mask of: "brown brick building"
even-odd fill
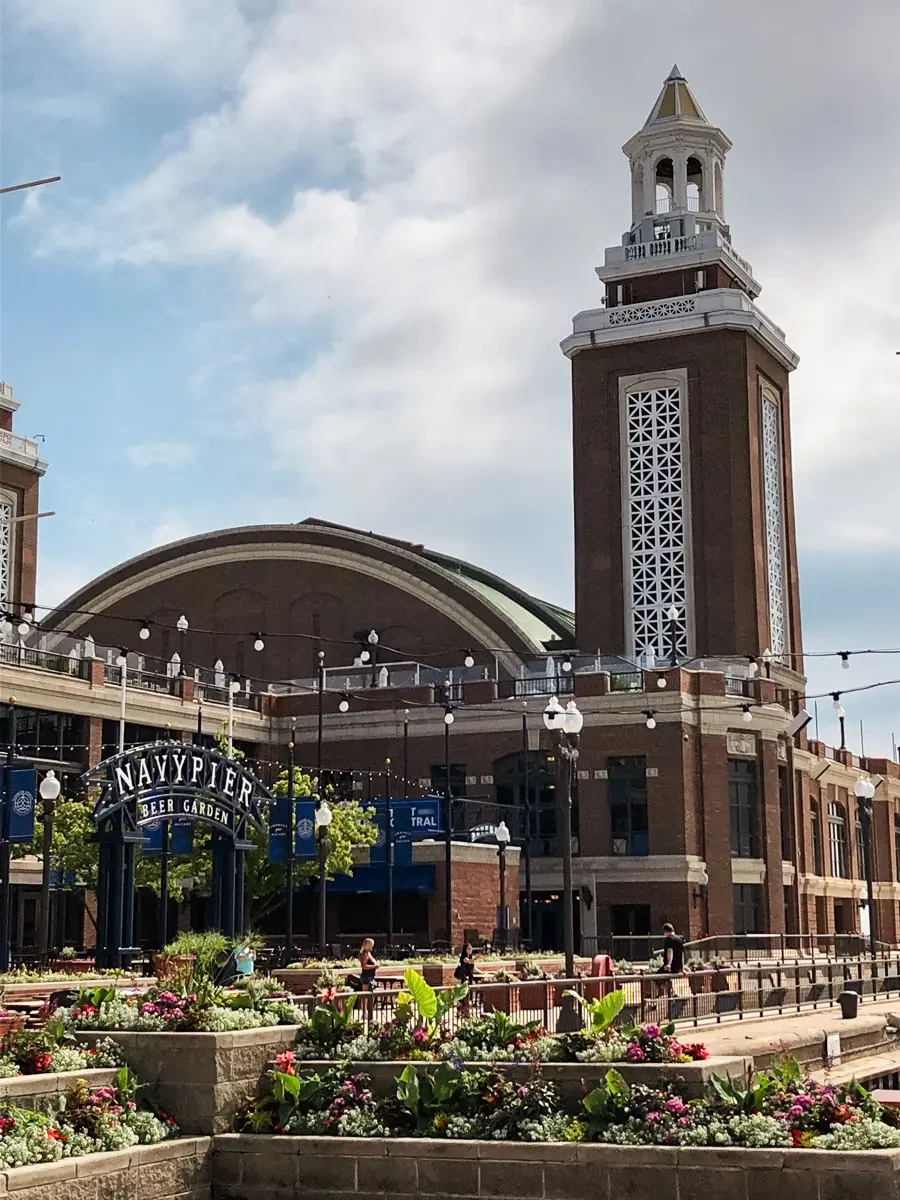
[[[548,946],[560,944],[561,872],[555,753],[540,716],[550,694],[575,697],[584,717],[573,817],[574,876],[580,937],[588,951],[609,937],[652,934],[668,919],[688,933],[848,932],[860,929],[864,856],[853,784],[862,773],[874,781],[874,865],[877,933],[896,942],[900,917],[900,764],[833,751],[788,727],[805,702],[791,460],[789,375],[798,362],[782,331],[759,308],[752,268],[733,248],[724,208],[725,135],[708,121],[675,67],[644,126],[624,147],[631,177],[632,224],[598,270],[604,289],[600,308],[578,314],[562,347],[572,363],[576,613],[542,602],[489,572],[418,546],[320,521],[219,531],[151,551],[92,581],[21,640],[13,630],[3,649],[5,686],[31,714],[26,751],[73,772],[114,746],[119,710],[117,654],[127,650],[127,741],[140,741],[166,730],[188,738],[200,719],[206,732],[223,727],[229,683],[235,679],[234,734],[265,775],[279,768],[292,735],[303,763],[315,769],[321,743],[322,765],[353,795],[453,795],[455,836],[454,939],[467,927],[489,932],[497,901],[495,860],[471,833],[505,818],[524,857],[516,888],[531,877],[531,940]],[[7,601],[17,613],[34,598],[34,521],[16,549]],[[433,845],[417,852],[435,859],[433,888],[420,904],[432,936],[443,930],[441,860]],[[376,899],[356,896],[332,913],[334,931],[359,917]],[[15,503],[31,513],[37,506],[36,476]],[[316,665],[324,654],[321,701]]]

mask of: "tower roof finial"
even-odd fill
[[[645,123],[645,127],[660,121],[683,119],[708,123],[687,82],[676,63],[664,82],[662,89],[652,110]]]

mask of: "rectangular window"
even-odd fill
[[[895,816],[894,821],[894,835],[895,863],[894,880],[900,880],[900,817]]]
[[[789,783],[789,773],[786,767],[778,766],[778,778],[780,813],[781,853],[782,861],[792,861],[793,853],[792,818],[791,813],[791,797]]]
[[[760,854],[759,833],[757,765],[756,760],[728,759],[728,777],[731,847],[732,856],[742,858],[758,858]]]
[[[858,818],[855,825],[857,878],[861,880],[866,878],[866,856],[865,843],[862,825]]]
[[[649,839],[646,770],[646,758],[642,756],[611,758],[607,759],[612,854],[618,856],[649,856]]]
[[[824,876],[822,834],[820,808],[818,802],[811,801],[811,838],[813,869],[813,873],[818,876]]]
[[[466,796],[466,764],[450,763],[449,768],[449,791],[451,796],[456,797]],[[431,766],[430,771],[431,783],[434,794],[445,795],[447,777],[445,764]]]
[[[787,631],[784,577],[783,520],[783,490],[781,436],[781,411],[777,395],[771,388],[763,387],[762,400],[763,479],[765,516],[765,532],[767,567],[767,580],[771,650],[776,656],[784,653],[787,648]]]
[[[652,655],[661,660],[675,651],[679,659],[691,654],[690,525],[686,443],[686,416],[684,387],[676,381],[659,380],[659,385],[625,391],[622,408],[623,457],[623,510],[626,583],[626,620],[631,656]],[[674,621],[668,617],[669,610],[675,608]]]
[[[735,934],[755,934],[761,932],[762,922],[761,918],[762,908],[762,886],[755,884],[733,885],[733,907],[734,929]]]
[[[706,278],[705,271],[701,269],[695,272],[695,291],[700,291],[704,289],[706,285]]]
[[[847,822],[844,808],[840,803],[832,802],[828,806],[828,829],[831,875],[838,878],[850,878]]]

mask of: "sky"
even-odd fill
[[[42,507],[58,514],[40,524],[39,603],[53,605],[99,572],[142,550],[212,528],[319,517],[417,541],[486,566],[547,599],[573,603],[569,364],[558,349],[576,311],[600,306],[601,288],[593,269],[630,223],[630,185],[621,146],[643,123],[673,62],[678,62],[707,116],[733,139],[724,185],[733,241],[764,287],[759,303],[802,357],[792,381],[794,467],[805,647],[813,651],[900,647],[900,356],[900,270],[895,211],[900,184],[896,86],[900,7],[880,0],[758,0],[752,5],[696,0],[120,0],[5,0],[2,22],[3,107],[0,179],[5,184],[61,173],[61,184],[3,199],[0,232],[0,373],[21,400],[16,431],[46,436]],[[850,745],[887,756],[900,727],[900,686],[844,696]],[[809,660],[811,693],[900,678],[899,654]],[[835,744],[838,724],[828,699],[818,703],[821,738]]]

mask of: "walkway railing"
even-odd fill
[[[696,1027],[704,1025],[833,1007],[842,991],[857,991],[863,1002],[900,996],[900,953],[873,962],[864,960],[801,965],[753,966],[738,964],[718,970],[690,972],[680,976],[644,975],[580,978],[573,980],[535,980],[475,983],[465,1000],[450,1012],[446,1024],[448,1034],[453,1035],[461,1020],[499,1011],[519,1022],[538,1022],[551,1033],[556,1031],[564,992],[572,988],[587,1000],[600,998],[616,988],[625,991],[625,1006],[617,1019],[618,1025],[670,1023]],[[372,992],[359,994],[355,1014],[369,1026],[392,1021],[401,984],[397,980]],[[311,1010],[316,1002],[311,996],[304,1001]]]
[[[844,934],[784,934],[716,935],[685,942],[685,959],[695,958],[707,962],[719,958],[730,961],[753,962],[787,962],[823,958],[836,960],[850,958],[870,958],[869,940],[858,933]],[[662,954],[663,939],[661,934],[649,935],[616,935],[582,938],[582,952],[586,955],[609,953],[615,960],[642,964]],[[892,946],[879,944],[879,955],[883,957],[892,954]]]

